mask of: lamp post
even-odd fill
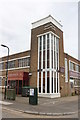
[[[8,77],[8,66],[9,54],[9,47],[5,45],[1,44],[2,47],[6,47],[8,50],[7,60],[6,67],[6,73],[5,86],[5,90],[4,99],[6,99],[6,90]]]

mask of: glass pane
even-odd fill
[[[47,72],[47,93],[49,93],[50,92],[49,87],[50,83],[49,85],[49,72]]]
[[[52,94],[53,92],[53,71],[52,73]]]
[[[41,71],[39,74],[39,93],[41,93]]]
[[[56,72],[54,72],[54,93],[56,93]]]
[[[43,93],[45,93],[45,72],[43,72]]]

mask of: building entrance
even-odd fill
[[[29,84],[29,77],[27,72],[23,72],[20,71],[16,72],[10,72],[8,75],[8,87],[11,88],[15,89],[16,91],[17,96],[18,94],[22,94],[22,87],[24,86],[28,86]]]

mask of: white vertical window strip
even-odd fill
[[[45,93],[47,93],[47,35],[45,35]]]
[[[59,69],[59,38],[58,40],[58,71]],[[59,72],[58,75],[58,94],[60,92],[59,89]]]
[[[41,57],[41,70],[42,68],[41,75],[41,93],[43,93],[43,35],[42,38],[42,44]]]
[[[56,73],[56,94],[57,92],[57,87],[58,87],[58,94],[59,92],[59,72],[57,77],[57,70],[56,72],[57,68],[57,62],[56,63],[56,69],[54,69],[54,36],[53,34],[53,56],[52,56],[51,45],[51,32],[49,35],[49,61],[50,59],[49,64],[49,68],[48,70],[47,67],[47,33],[45,36],[45,70],[44,68],[45,74],[45,93],[47,93],[47,71],[49,70],[49,76],[50,74],[49,79],[49,90],[51,94],[52,92],[52,75],[53,77],[53,94],[54,92],[54,84],[55,86],[54,81],[54,70]],[[41,38],[42,42],[40,43],[42,44],[41,51],[41,71],[42,69],[41,74],[41,93],[43,93],[43,36],[41,36],[42,40]],[[39,53],[40,39],[39,41],[40,37],[38,40],[38,70],[39,68],[39,57],[40,51]],[[58,68],[59,70],[59,48],[58,50],[58,59],[57,58],[57,53],[55,57],[56,57],[56,61],[58,60]],[[37,84],[39,88],[39,72],[38,74],[38,83]],[[56,36],[55,38],[55,53],[56,51]],[[52,59],[53,58],[53,67],[52,69]],[[58,82],[58,86],[57,86],[57,82]],[[58,80],[57,79],[58,76]],[[53,73],[52,71],[53,70]]]
[[[56,48],[56,36],[55,38],[55,52],[56,64],[56,71],[57,69],[57,59]],[[57,70],[56,72],[56,94],[57,92]]]
[[[53,70],[54,68],[54,34],[53,36]],[[54,70],[53,72],[53,94],[54,92]]]
[[[38,39],[38,71],[39,69],[39,59],[40,47],[40,36]],[[37,80],[37,84],[38,92],[39,94],[39,70],[37,74],[38,75]]]
[[[47,71],[47,36],[46,34],[45,41],[45,68]]]
[[[68,67],[67,62],[67,58],[65,58],[65,82],[68,82]]]
[[[57,60],[56,49],[56,36],[55,38],[55,51],[56,63],[56,71],[57,69]]]
[[[49,55],[50,59],[49,57],[50,61],[49,63],[50,65],[50,81],[49,79],[50,85],[50,94],[52,91],[52,83],[51,85],[52,81],[52,73],[51,68],[52,64],[51,53],[51,32],[49,35],[49,40],[50,44],[49,42],[50,47],[49,48]]]

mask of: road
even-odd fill
[[[77,118],[77,113],[73,115],[59,116],[48,116],[40,115],[36,115],[28,114],[17,111],[5,108],[4,106],[2,109],[2,118]]]

